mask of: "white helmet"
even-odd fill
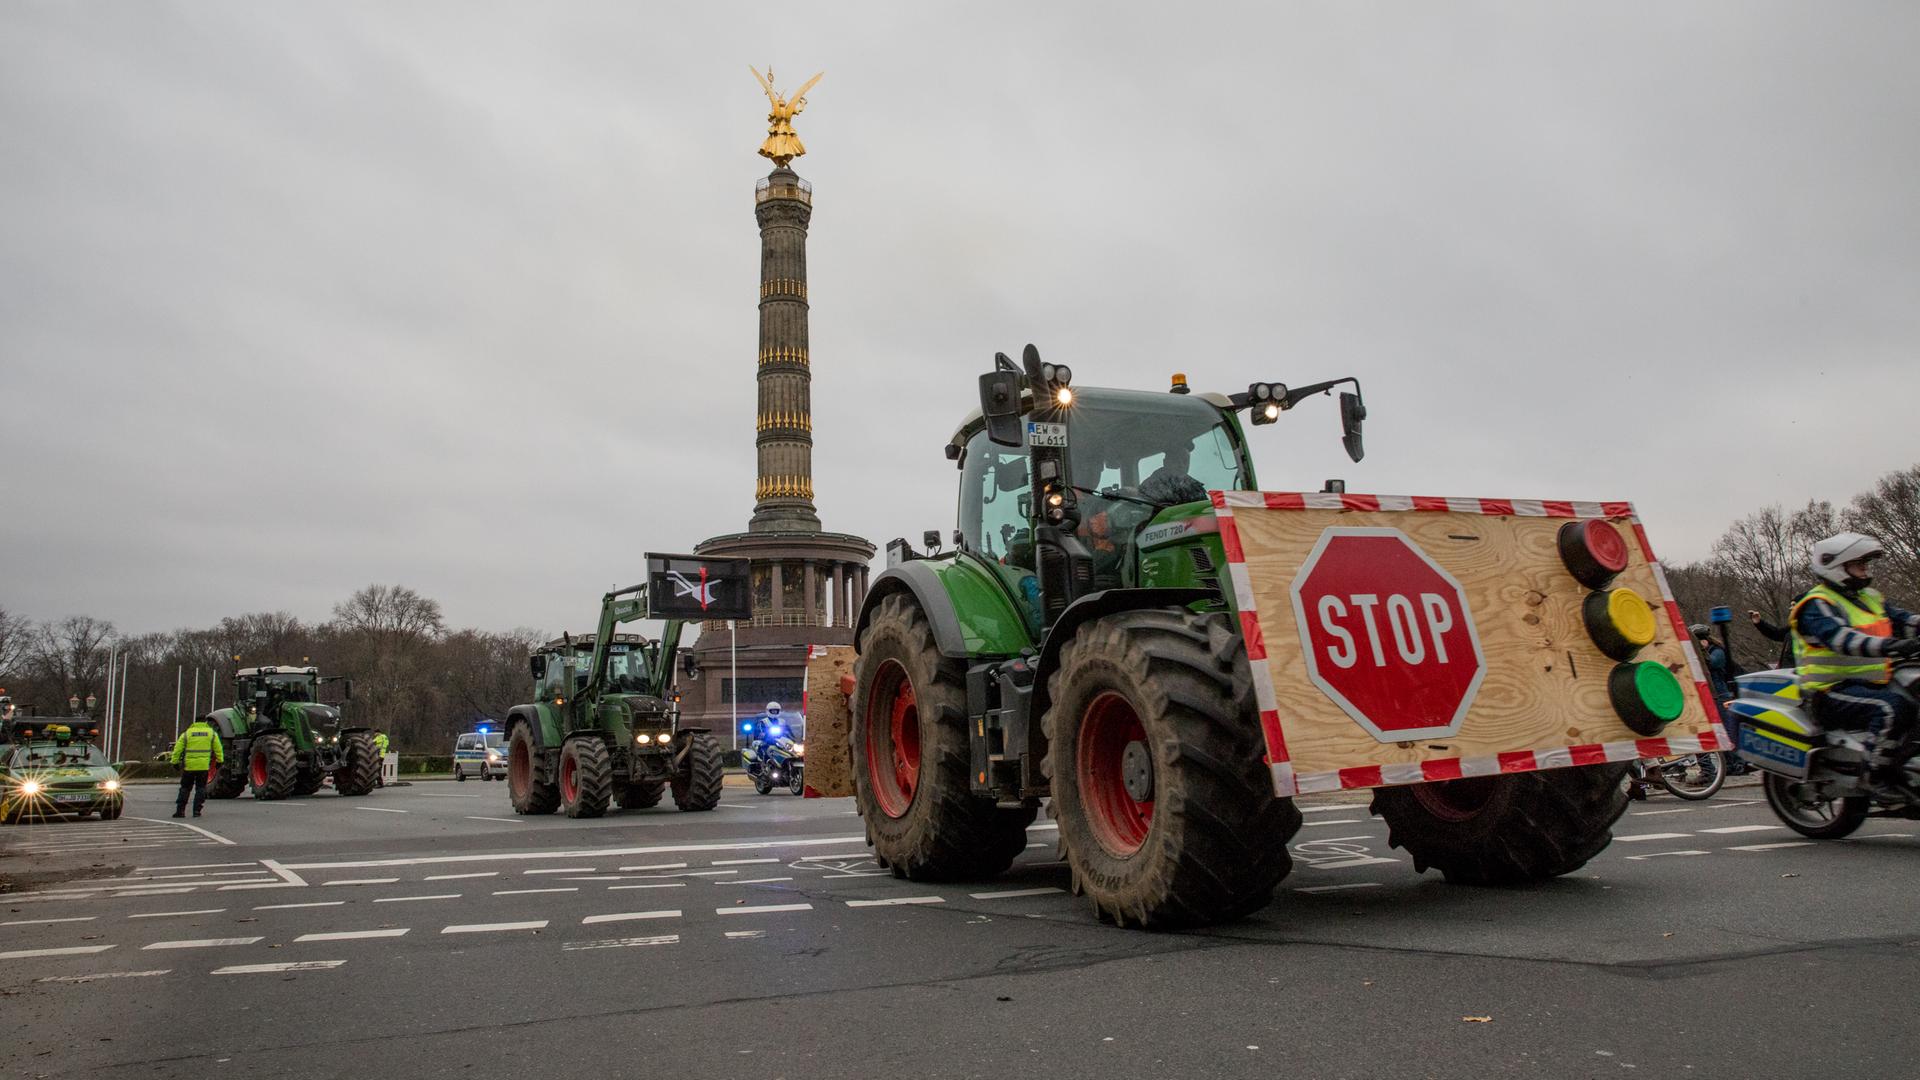
[[[1849,563],[1882,555],[1885,551],[1878,540],[1858,533],[1843,532],[1813,543],[1810,553],[1810,568],[1815,575],[1838,586],[1849,588],[1857,588],[1869,583],[1871,578],[1851,578],[1843,568]]]
[[[769,702],[766,706],[766,714],[770,716],[778,716],[781,712],[781,705],[777,702]]]

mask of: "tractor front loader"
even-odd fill
[[[1454,882],[1517,883],[1570,873],[1605,846],[1625,803],[1621,772],[1637,755],[1716,748],[1718,736],[1691,647],[1629,504],[1347,495],[1337,480],[1310,494],[1259,491],[1240,416],[1268,425],[1306,398],[1337,390],[1345,450],[1359,462],[1365,406],[1352,378],[1298,387],[1259,382],[1234,395],[1189,393],[1183,375],[1164,393],[1079,387],[1029,346],[1019,366],[1002,354],[980,382],[981,410],[962,423],[945,450],[961,471],[956,549],[942,554],[939,532],[926,533],[926,555],[895,539],[857,619],[849,743],[853,789],[875,857],[899,876],[933,881],[1000,874],[1027,847],[1027,828],[1046,799],[1078,892],[1107,920],[1145,927],[1198,926],[1261,909],[1290,867],[1288,843],[1302,823],[1294,794],[1371,787],[1394,844]]]
[[[672,684],[681,634],[687,619],[751,618],[747,561],[649,554],[649,582],[604,594],[597,630],[590,636],[565,635],[538,648],[530,658],[536,700],[510,710],[507,721],[509,795],[516,814],[546,814],[558,809],[575,818],[600,817],[616,802],[624,809],[653,808],[669,790],[678,810],[707,812],[719,804],[723,777],[721,744],[708,729],[682,727]],[[659,640],[616,631],[620,625],[644,619],[665,620]]]
[[[224,762],[209,784],[209,794],[216,798],[234,798],[250,788],[255,799],[270,800],[314,794],[329,776],[340,795],[357,796],[371,792],[381,776],[373,730],[344,722],[341,705],[320,703],[321,688],[330,683],[342,683],[342,702],[351,699],[351,682],[342,676],[322,677],[316,667],[268,666],[242,669],[235,674],[236,704],[214,712],[212,721],[223,742]]]

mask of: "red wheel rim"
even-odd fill
[[[249,767],[251,782],[256,788],[264,788],[268,785],[269,773],[267,755],[263,748],[257,748],[251,753]]]
[[[559,783],[563,800],[570,804],[577,801],[577,758],[573,753],[563,752],[560,765]]]
[[[1496,788],[1496,778],[1484,777],[1418,784],[1411,789],[1415,800],[1434,817],[1450,822],[1461,822],[1471,819],[1485,808]]]
[[[1076,781],[1086,817],[1097,842],[1111,855],[1125,859],[1139,850],[1150,831],[1155,800],[1136,800],[1126,788],[1122,764],[1127,746],[1133,742],[1147,742],[1144,727],[1132,705],[1117,692],[1102,693],[1086,708],[1079,730],[1076,751]]]
[[[516,738],[511,743],[509,749],[509,771],[510,793],[516,796],[524,794],[529,788],[531,773],[530,749],[526,741]]]
[[[921,752],[918,714],[913,686],[904,667],[896,660],[886,660],[881,667],[868,700],[865,720],[866,754],[871,788],[881,811],[889,817],[897,819],[905,815],[912,804],[917,787]]]

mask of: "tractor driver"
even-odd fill
[[[1872,561],[1885,553],[1881,543],[1870,537],[1846,531],[1813,544],[1809,567],[1819,580],[1796,604],[1790,616],[1797,677],[1814,716],[1824,727],[1868,731],[1870,750],[1868,786],[1876,796],[1904,801],[1904,763],[1913,751],[1905,745],[1916,720],[1915,701],[1891,688],[1891,660],[1920,658],[1920,616],[1891,606],[1872,585]]]
[[[1191,457],[1191,445],[1176,442],[1167,449],[1162,465],[1141,484],[1140,492],[1143,497],[1163,506],[1167,506],[1207,499],[1206,487],[1190,475]]]

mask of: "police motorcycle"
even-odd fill
[[[1838,839],[1850,835],[1871,815],[1920,818],[1920,763],[1910,759],[1905,766],[1906,798],[1877,800],[1869,793],[1867,732],[1823,729],[1814,721],[1792,668],[1738,676],[1738,696],[1727,707],[1739,722],[1739,757],[1762,772],[1762,787],[1769,806],[1787,827],[1814,839]],[[1895,660],[1891,670],[1891,685],[1903,694],[1920,699],[1920,660]]]
[[[763,717],[741,723],[742,732],[750,736],[751,742],[742,754],[742,761],[758,795],[768,795],[778,786],[786,786],[795,796],[804,793],[804,743],[794,740],[780,713],[780,705],[770,702]]]

